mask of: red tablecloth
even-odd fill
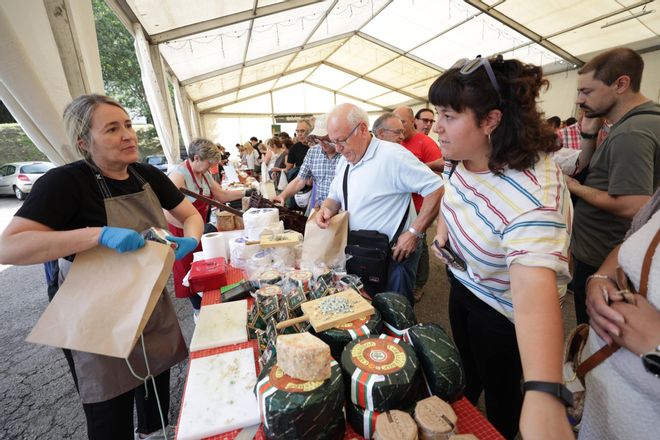
[[[462,398],[451,405],[458,418],[456,433],[470,433],[482,440],[503,440],[503,438],[475,407],[466,399],[466,398]],[[261,372],[258,363],[258,352],[255,339],[248,342],[217,348],[191,352],[189,357],[193,359],[251,347],[254,352],[255,362],[257,373]],[[220,290],[213,290],[203,294],[202,306],[221,303]],[[227,283],[232,284],[241,281],[244,277],[243,271],[230,267],[227,273]],[[236,430],[207,438],[207,440],[233,440],[241,430]],[[347,423],[344,440],[364,440],[364,438],[355,433],[351,426]],[[264,428],[259,428],[254,438],[256,440],[265,440]],[[183,403],[186,397],[184,387],[184,394],[181,399]]]

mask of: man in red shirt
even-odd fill
[[[404,139],[399,143],[415,155],[419,160],[427,165],[432,170],[438,173],[442,173],[444,166],[444,161],[440,149],[433,139],[416,129],[414,123],[414,114],[412,108],[405,106],[394,109],[394,114],[401,119],[404,130]],[[422,288],[427,283],[429,272],[429,261],[428,246],[425,242],[421,254],[417,272],[415,292],[414,293],[416,301],[420,300],[423,294]],[[412,196],[416,211],[419,212],[423,202],[423,198],[418,194],[413,194]],[[431,112],[431,120],[434,113]],[[423,113],[425,119],[427,114]]]

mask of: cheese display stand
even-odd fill
[[[500,435],[462,395],[464,380],[459,358],[452,341],[440,327],[434,324],[419,324],[410,305],[404,297],[394,292],[384,292],[372,298],[367,295],[360,279],[341,270],[300,261],[298,250],[302,242],[302,235],[294,232],[279,240],[280,231],[255,234],[255,230],[277,224],[278,219],[271,209],[259,207],[246,216],[246,231],[237,231],[227,244],[228,261],[222,261],[222,277],[209,277],[203,293],[200,321],[195,329],[176,433],[176,439],[191,440],[202,438],[228,440],[238,439],[316,440],[415,438],[471,434],[480,439],[502,439]],[[203,258],[198,266],[207,270]],[[245,236],[248,225],[252,236]]]

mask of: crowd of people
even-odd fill
[[[415,304],[429,278],[429,250],[446,265],[450,288],[447,312],[466,377],[465,395],[475,406],[483,393],[488,419],[505,438],[574,438],[565,409],[570,400],[564,387],[562,298],[569,292],[574,294],[577,322],[591,324],[585,357],[607,344],[622,347],[586,375],[586,401],[579,439],[654,438],[660,430],[660,255],[657,251],[660,221],[660,106],[640,93],[643,59],[631,49],[617,48],[599,54],[578,70],[577,118],[545,117],[537,104],[542,89],[549,86],[540,67],[500,56],[460,60],[434,81],[427,95],[432,108],[400,107],[379,116],[370,128],[368,113],[354,104],[340,104],[319,117],[298,121],[293,139],[281,132],[262,142],[255,137],[237,147],[241,166],[277,188],[274,202],[307,212],[317,208],[316,224],[325,229],[338,212],[349,211],[349,231],[368,230],[384,234],[391,245],[385,290],[397,292]],[[178,245],[174,274],[176,298],[190,298],[194,309],[199,310],[199,298],[182,284],[207,220],[209,206],[177,191],[182,187],[225,203],[243,197],[244,191],[222,190],[218,180],[230,156],[211,140],[195,139],[188,147],[188,159],[165,175],[138,161],[137,142],[126,111],[112,99],[92,94],[76,98],[64,112],[69,137],[85,159],[51,170],[38,183],[0,238],[1,264],[29,264],[56,261],[59,275],[48,281],[53,297],[76,253],[101,245],[126,253],[145,245],[138,231],[152,225],[168,227]],[[161,423],[153,402],[124,365],[97,355],[64,350],[85,409],[90,438],[133,438],[133,401],[137,409],[137,437],[156,435]],[[164,291],[145,331],[145,349],[161,400],[169,394],[169,368],[187,355],[168,294]],[[136,363],[142,347],[130,357]],[[631,298],[629,291],[647,292]]]

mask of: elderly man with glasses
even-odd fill
[[[314,128],[307,138],[309,144],[312,145],[304,159],[299,172],[295,179],[288,183],[288,184],[281,194],[274,197],[272,201],[282,204],[288,198],[293,196],[304,188],[307,183],[311,181],[315,188],[316,193],[314,199],[309,202],[306,213],[311,212],[311,209],[315,207],[317,201],[322,202],[326,197],[335,174],[335,169],[340,157],[335,150],[335,144],[330,142],[326,128],[326,115],[322,115],[316,119]]]
[[[402,123],[398,116],[390,112],[387,112],[378,117],[374,123],[372,129],[372,134],[379,139],[395,143],[401,143],[403,140],[405,131]]]
[[[417,130],[414,122],[412,108],[405,106],[395,109],[394,114],[400,118],[403,124],[404,130],[404,138],[400,143],[418,158],[421,162],[425,164],[432,170],[439,173],[443,171],[444,163],[441,152],[436,142],[424,133]],[[419,301],[423,295],[422,289],[428,280],[429,274],[429,255],[427,243],[422,243],[422,251],[418,268],[415,290],[415,300]],[[434,114],[431,110],[426,109],[418,111],[418,115],[422,114],[429,122],[425,124],[430,128],[435,121],[432,119]],[[423,198],[418,194],[413,194],[413,202],[418,213],[423,203]]]
[[[375,138],[369,133],[367,112],[352,104],[340,104],[328,114],[327,130],[330,140],[334,142],[337,150],[342,156],[338,163],[328,196],[322,204],[317,217],[317,224],[325,229],[334,215],[348,206],[350,230],[368,230],[377,231],[388,236],[390,243],[394,243],[388,276],[387,290],[398,292],[414,303],[413,292],[423,233],[437,215],[442,194],[443,180],[400,145]],[[422,194],[425,199],[418,215],[411,207],[411,193]]]

